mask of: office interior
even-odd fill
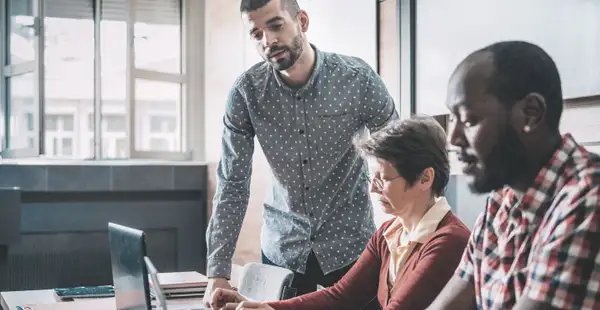
[[[260,59],[241,21],[238,0],[0,0],[0,113],[1,158],[0,171],[0,291],[111,284],[106,224],[111,221],[142,229],[147,233],[148,251],[159,271],[205,271],[206,257],[205,231],[211,212],[226,96],[236,77]],[[403,119],[415,113],[433,115],[444,125],[449,113],[444,105],[446,82],[455,65],[470,52],[498,40],[527,40],[544,47],[556,61],[561,74],[565,104],[561,127],[594,152],[600,152],[600,9],[600,2],[593,0],[453,0],[297,0],[310,16],[309,40],[322,50],[359,56],[380,73]],[[262,222],[262,203],[271,175],[260,148],[256,143],[250,202],[233,263],[241,264],[260,261],[259,233]],[[471,227],[482,209],[486,197],[470,194],[453,157],[453,174],[446,195],[456,214]],[[387,218],[375,209],[375,221],[380,224]]]

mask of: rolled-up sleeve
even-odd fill
[[[225,114],[223,118],[224,128],[222,136],[221,155],[217,169],[217,187],[213,202],[213,211],[206,234],[208,260],[207,265],[207,277],[222,277],[229,278],[231,273],[231,262],[241,227],[248,205],[252,167],[252,160],[254,149],[254,131],[245,98],[238,88],[234,87],[229,93]]]
[[[371,68],[366,65],[368,68],[365,74],[365,80],[366,86],[362,104],[364,121],[366,122],[367,127],[371,133],[376,131],[391,121],[399,118],[394,101],[380,76]]]
[[[479,215],[466,247],[464,250],[462,258],[460,263],[456,269],[455,274],[464,280],[470,283],[474,283],[475,269],[479,267],[481,259],[481,253],[484,226],[486,217],[485,218],[485,212]]]

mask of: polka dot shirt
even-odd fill
[[[314,47],[317,55],[315,68],[307,84],[297,89],[289,88],[267,63],[258,63],[239,77],[230,91],[225,114],[221,157],[217,170],[217,185],[213,213],[207,233],[208,257],[207,274],[212,277],[230,277],[231,261],[248,202],[255,138],[259,143],[272,170],[259,173],[271,173],[273,181],[264,204],[264,223],[261,235],[262,250],[265,256],[278,265],[301,273],[305,272],[307,257],[313,250],[325,274],[348,265],[359,257],[375,229],[369,196],[367,165],[351,145],[354,136],[376,130],[398,116],[392,99],[379,76],[367,63],[358,58],[323,52]]]

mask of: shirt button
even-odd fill
[[[303,164],[307,164],[308,162],[309,161],[305,159],[304,161],[303,159]]]
[[[304,130],[302,129],[300,129],[299,132],[300,134],[304,134]]]

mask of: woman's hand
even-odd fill
[[[224,309],[229,309],[225,307],[229,304],[234,304],[236,305],[247,300],[237,292],[238,291],[218,288],[213,291],[210,300],[210,305],[211,309],[215,310]],[[234,309],[236,308],[231,308]]]

